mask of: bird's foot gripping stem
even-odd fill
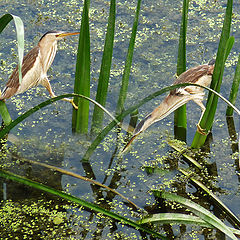
[[[207,130],[202,128],[201,127],[199,122],[197,125],[197,132],[198,132],[202,135],[208,135],[209,131],[205,131]]]
[[[63,100],[71,103],[73,107],[77,110],[78,110],[78,106],[74,103],[73,99],[65,98]]]

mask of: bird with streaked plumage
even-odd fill
[[[56,97],[53,91],[50,83],[47,76],[47,72],[51,65],[55,57],[57,49],[57,41],[61,39],[66,36],[79,34],[79,32],[75,32],[53,31],[48,31],[41,37],[37,45],[32,49],[28,53],[23,59],[22,68],[22,80],[19,84],[19,79],[18,66],[14,69],[0,97],[0,100],[5,100],[10,98],[15,95],[22,93],[33,87],[41,84],[47,89],[51,97]],[[72,99],[64,98],[63,100],[67,101],[72,103],[73,107],[77,109],[77,106],[74,104]]]
[[[156,108],[139,123],[133,132],[133,136],[124,148],[123,151],[124,152],[127,150],[133,141],[140,133],[144,131],[150,126],[154,123],[163,119],[171,113],[191,100],[195,102],[198,106],[199,105],[202,111],[202,114],[199,121],[200,122],[202,117],[205,110],[205,107],[202,102],[204,97],[204,88],[199,87],[189,85],[191,86],[186,86],[178,88],[171,90],[169,94],[168,94],[157,108]],[[211,60],[208,64],[201,65],[191,68],[180,75],[173,84],[174,85],[184,83],[193,83],[204,86],[209,86],[212,80],[212,77],[215,64],[215,60]],[[203,129],[197,123],[198,131],[204,134]]]

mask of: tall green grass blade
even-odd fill
[[[10,14],[7,14],[3,15],[0,19],[0,34],[3,30],[7,25],[13,18],[14,17]]]
[[[210,92],[211,92],[219,98],[221,99],[226,103],[233,108],[236,113],[240,116],[240,110],[236,107],[229,101],[220,94],[212,89],[207,87],[205,87],[201,86],[206,89]]]
[[[142,224],[150,223],[167,224],[185,224],[185,225],[189,224],[202,226],[203,227],[212,228],[214,227],[210,224],[201,219],[201,218],[191,215],[176,213],[157,213],[159,214],[154,214],[142,219],[137,223]]]
[[[177,71],[177,76],[186,71],[186,42],[187,24],[188,14],[189,0],[183,0],[182,15],[182,19],[180,31],[179,43],[178,50]],[[186,105],[184,105],[176,110],[174,113],[174,129],[175,137],[180,140],[185,141],[186,141],[186,132],[187,124],[186,109]]]
[[[133,24],[131,36],[129,46],[127,55],[126,60],[124,71],[122,79],[122,83],[119,95],[116,112],[116,115],[120,114],[123,110],[125,101],[126,99],[129,81],[130,72],[132,63],[133,54],[136,36],[138,23],[139,16],[141,3],[141,0],[138,0],[135,16],[134,22]]]
[[[169,200],[174,201],[179,203],[187,208],[203,220],[209,224],[213,226],[221,231],[232,239],[237,240],[237,239],[233,233],[229,228],[229,227],[224,224],[220,219],[215,216],[209,211],[201,206],[197,204],[192,201],[174,194],[169,193],[165,192],[162,192],[154,190],[154,192],[153,190],[155,196],[164,198]]]
[[[235,125],[233,116],[229,116],[229,118],[227,115],[226,119],[228,132],[229,139],[231,143],[231,147],[232,151],[233,154],[239,152],[238,149],[239,149],[238,146],[238,142],[237,142],[239,134],[237,136],[237,133]],[[240,161],[236,159],[235,162],[236,166],[239,166]],[[240,132],[240,129],[239,130]]]
[[[24,26],[22,21],[20,17],[10,14],[4,14],[0,19],[0,34],[6,26],[12,19],[14,20],[17,36],[18,51],[18,55],[19,61],[18,60],[19,78],[19,83],[21,83],[22,79],[22,74],[21,70],[22,68],[22,64],[24,52]]]
[[[239,227],[240,225],[240,219],[238,219],[236,215],[218,198],[215,194],[199,181],[197,180],[193,177],[189,176],[189,175],[186,171],[182,169],[178,169],[181,173],[190,178],[190,179],[195,185],[203,190],[207,195],[211,197],[214,202],[234,221],[235,225],[236,223]]]
[[[177,76],[186,71],[186,44],[187,28],[188,12],[189,4],[189,0],[183,0],[182,13],[182,18],[180,30],[180,34],[179,41],[178,50],[177,69]]]
[[[211,86],[209,86],[217,92],[219,93],[222,80],[224,68],[225,61],[230,50],[229,51],[231,44],[232,46],[232,38],[229,39],[231,25],[232,13],[232,8],[233,0],[228,0],[227,5],[225,17],[224,21],[220,40],[217,55],[215,66],[212,79]],[[209,93],[207,102],[206,107],[206,109],[200,122],[200,127],[205,130],[206,133],[211,129],[213,122],[217,106],[218,98],[215,94],[211,93]],[[198,132],[196,132],[192,143],[192,147],[195,148],[201,147],[204,143],[206,139],[207,135],[203,135]]]
[[[169,224],[185,224],[185,225],[189,224],[194,225],[198,225],[202,227],[213,228],[215,227],[206,222],[198,217],[191,215],[176,213],[160,213],[158,214],[154,214],[148,217],[142,219],[137,223],[144,224],[148,223]],[[233,233],[240,236],[240,230],[239,230],[232,228],[229,227],[229,230]]]
[[[99,77],[98,86],[96,97],[96,101],[100,103],[103,106],[105,106],[107,96],[108,88],[112,58],[113,49],[114,37],[115,28],[116,2],[115,0],[111,0],[110,7],[107,30],[104,48],[102,60],[100,73]],[[95,105],[94,109],[92,121],[92,125],[91,132],[93,133],[101,128],[103,119],[103,111],[96,106]]]
[[[9,125],[12,121],[11,117],[9,113],[5,103],[4,101],[0,101],[0,114],[4,123],[5,126]]]
[[[74,93],[83,95],[89,97],[90,95],[90,44],[89,21],[89,10],[90,0],[84,0],[84,4],[81,23],[79,39],[77,58],[76,66],[75,79],[74,89]],[[73,109],[72,122],[72,128],[74,132],[82,133],[87,134],[88,132],[89,105],[89,102],[83,99],[80,99],[76,97],[74,99],[74,103],[78,106],[78,110]]]
[[[235,105],[237,97],[239,87],[240,79],[240,54],[239,54],[237,66],[236,68],[234,77],[232,86],[229,98],[229,101],[234,105]],[[226,111],[226,115],[228,116],[232,116],[233,114],[233,108],[232,108],[229,106],[228,106]]]
[[[64,98],[71,97],[77,97],[82,98],[93,103],[97,105],[112,118],[114,123],[119,124],[118,120],[108,111],[105,108],[95,101],[94,100],[82,95],[72,94],[64,94],[50,99],[41,103],[38,105],[32,108],[20,116],[9,124],[9,125],[4,127],[0,132],[0,139],[6,135],[11,129],[28,117],[37,111],[43,108],[44,107]]]
[[[224,55],[224,63],[225,63],[229,55],[234,44],[235,39],[234,39],[233,35],[232,37],[231,35],[227,41],[226,47]]]
[[[6,178],[26,185],[57,196],[61,198],[80,205],[86,208],[102,214],[115,220],[128,225],[138,230],[140,230],[156,237],[158,237],[161,239],[166,239],[166,237],[154,231],[139,224],[132,220],[115,213],[110,211],[90,202],[88,202],[82,199],[75,197],[71,195],[52,188],[47,186],[25,178],[15,174],[1,170],[0,171],[0,177]]]

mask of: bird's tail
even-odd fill
[[[3,100],[8,99],[12,96],[17,92],[17,88],[13,87],[14,88],[6,87],[5,87],[1,93],[0,96],[0,100]]]
[[[0,100],[2,100],[7,99],[6,94],[6,87],[2,90],[4,91],[0,91]]]

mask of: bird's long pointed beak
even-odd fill
[[[127,152],[129,148],[133,141],[139,134],[137,134],[133,136],[127,144],[126,144],[121,153],[123,153]]]
[[[63,37],[73,35],[77,35],[81,33],[79,32],[66,32],[62,33],[56,36],[59,37]]]

